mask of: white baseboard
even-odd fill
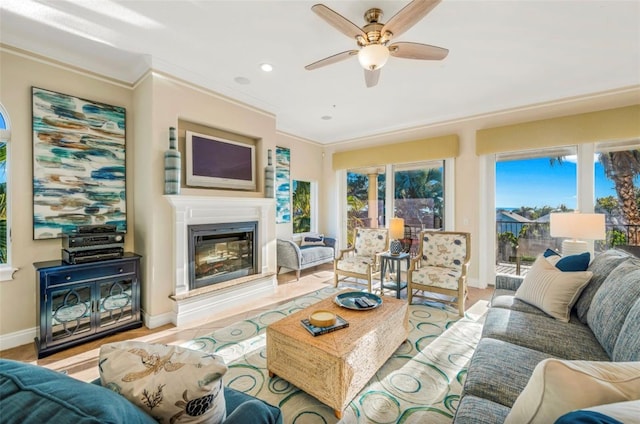
[[[38,333],[38,327],[33,327],[33,328],[22,330],[16,332],[3,335],[0,335],[0,350],[4,350],[20,346],[34,343],[34,340]]]
[[[173,319],[174,314],[172,312],[168,312],[163,314],[152,316],[143,311],[142,316],[143,322],[145,327],[152,329],[168,324],[171,324]]]

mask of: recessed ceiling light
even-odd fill
[[[235,82],[242,85],[246,85],[250,84],[250,80],[248,78],[242,77],[238,77],[234,78],[234,80]]]
[[[331,120],[332,118],[332,116],[326,115],[325,115],[320,118],[323,120]]]
[[[260,68],[265,72],[271,72],[273,70],[273,66],[272,65],[267,63],[264,63],[260,65]]]

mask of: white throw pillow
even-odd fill
[[[217,356],[176,346],[128,341],[102,345],[100,351],[99,366],[102,385],[122,395],[160,423],[181,422],[219,424],[226,418],[226,410],[222,377],[228,371],[223,359]]]
[[[324,241],[324,235],[322,234],[309,234],[305,236],[304,236],[301,241],[301,246],[325,246]]]
[[[515,293],[516,298],[537,307],[558,320],[568,323],[572,306],[577,300],[582,290],[588,283],[592,276],[591,271],[567,272],[560,271],[543,256],[539,256],[525,277],[521,285]]]
[[[636,423],[640,421],[640,400],[635,400],[633,401],[619,402],[608,404],[600,405],[593,407],[583,409],[587,411],[597,412],[627,424],[636,422]]]
[[[571,411],[599,405],[640,399],[640,362],[567,361],[555,359],[545,359],[537,365],[529,381],[514,403],[504,423],[509,424],[545,424],[552,423],[561,416]]]

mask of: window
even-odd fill
[[[405,242],[411,241],[410,252],[417,253],[418,247],[418,235],[422,229],[444,229],[444,182],[443,177],[444,165],[443,160],[425,163],[397,165],[393,165],[394,181],[394,217],[404,218],[405,230]]]
[[[4,108],[0,103],[0,281],[11,279],[14,270],[9,266],[10,258],[10,215],[9,211],[10,199],[8,187],[8,145],[10,138],[10,123],[9,116]]]
[[[448,185],[453,179],[453,159],[402,164],[398,164],[350,170],[346,172],[345,208],[346,216],[346,234],[342,233],[349,246],[352,242],[353,229],[357,227],[387,227],[391,216],[405,219],[405,249],[410,249],[411,254],[417,252],[419,232],[424,229],[444,229],[447,216],[453,223],[453,218],[449,214],[453,207],[447,205],[447,198],[453,199],[453,194],[446,191],[445,179]]]
[[[640,193],[640,146],[636,141],[629,143],[601,143],[596,146],[594,157],[595,202],[594,208],[596,213],[605,213],[606,233],[606,240],[596,242],[595,249],[599,251],[618,245],[640,245],[640,213],[639,209]]]
[[[384,227],[385,223],[385,171],[384,167],[361,169],[347,171],[347,187],[346,194],[347,216],[346,240],[348,246],[352,246],[354,229],[359,227],[370,228]]]
[[[311,224],[312,215],[311,204],[311,182],[293,180],[293,203],[292,207],[293,217],[293,234],[310,232],[312,227]]]
[[[567,212],[577,209],[577,151],[575,147],[568,148],[512,153],[497,155],[495,169],[496,265],[498,272],[521,274],[521,265],[531,265],[538,255],[548,248],[559,248],[561,241],[550,237],[549,224],[549,213],[554,212]]]

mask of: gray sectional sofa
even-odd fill
[[[301,270],[329,262],[333,262],[335,255],[335,246],[336,242],[335,238],[323,237],[320,239],[313,239],[318,240],[316,244],[309,244],[301,243],[301,245],[291,240],[277,239],[277,259],[278,273],[280,273],[282,268],[286,268],[291,270],[295,270],[297,279],[299,279]]]
[[[562,322],[547,315],[539,309],[518,299],[514,295],[523,280],[520,276],[497,276],[496,289],[486,319],[481,339],[470,362],[462,394],[454,420],[458,424],[503,423],[517,398],[527,384],[537,364],[548,358],[571,360],[628,362],[640,360],[640,260],[625,251],[613,249],[597,255],[587,269],[594,274],[574,305],[569,322]]]

